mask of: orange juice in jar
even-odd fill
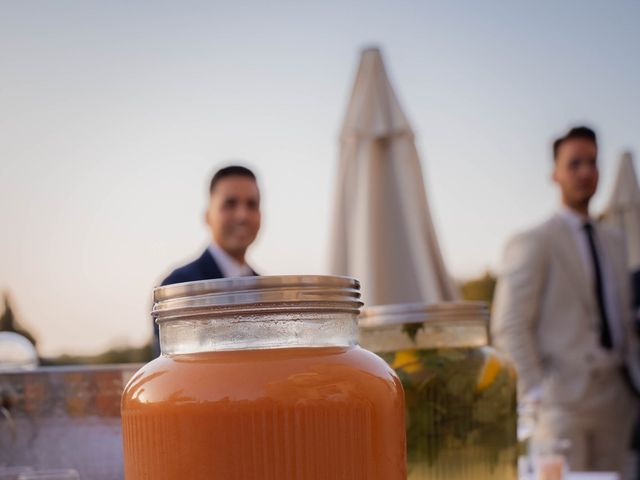
[[[288,276],[211,280],[156,288],[154,314],[160,326],[162,355],[144,367],[133,377],[123,393],[122,414],[126,479],[289,480],[343,479],[348,480],[405,480],[404,397],[397,376],[379,357],[357,346],[357,317],[360,307],[358,282],[342,277],[294,277]]]

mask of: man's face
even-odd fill
[[[590,200],[595,193],[598,185],[599,173],[597,165],[597,147],[593,142],[587,139],[578,138],[564,141],[559,147],[553,174],[553,179],[560,187],[564,203],[570,207],[578,208],[588,206]]]
[[[209,207],[206,214],[207,223],[210,227],[214,239],[219,246],[232,256],[243,256],[248,247],[255,239],[258,233],[261,221],[259,189],[255,180],[245,176],[229,176],[218,181],[211,194]]]

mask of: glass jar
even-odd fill
[[[357,319],[361,305],[358,281],[342,277],[304,276],[279,276],[209,280],[155,288],[153,314],[159,325],[161,356],[140,369],[125,388],[122,403],[125,479],[254,480],[296,480],[337,479],[406,480],[404,416],[404,402],[401,384],[392,369],[377,356],[357,346]]]
[[[372,307],[363,312],[360,323],[360,342],[363,347],[379,354],[397,371],[405,391],[407,424],[408,480],[517,480],[517,416],[515,371],[507,360],[488,345],[488,308],[484,303],[462,302],[428,305],[412,304]]]

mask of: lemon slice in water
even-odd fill
[[[501,360],[495,353],[489,353],[485,360],[483,367],[477,381],[476,388],[478,391],[482,391],[489,387],[496,379],[503,367]]]
[[[397,369],[401,369],[408,373],[413,373],[419,371],[422,367],[422,366],[418,357],[416,354],[415,350],[403,350],[396,352],[392,366],[392,368]]]

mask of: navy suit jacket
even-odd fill
[[[179,283],[204,280],[224,278],[224,275],[211,254],[207,248],[199,258],[173,271],[161,282],[161,286]],[[159,344],[159,329],[154,320],[154,352],[158,355],[160,351]],[[254,270],[252,275],[258,275]]]
[[[172,271],[169,276],[162,281],[161,285],[167,285],[186,282],[213,279],[223,278],[224,276],[208,249],[206,249],[199,258],[187,264]]]

